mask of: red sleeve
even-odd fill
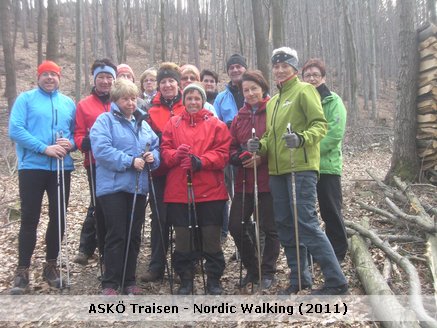
[[[86,128],[85,116],[84,111],[84,106],[83,108],[82,103],[81,101],[77,104],[75,120],[75,125],[74,140],[76,145],[78,149],[82,151],[82,142],[83,138],[87,135],[88,132]]]
[[[206,151],[200,158],[202,165],[202,169],[212,169],[210,170],[222,169],[226,166],[229,160],[229,153],[231,141],[231,136],[228,128],[225,123],[222,122],[218,119],[216,119],[216,123],[214,137],[214,141],[213,145],[210,150]]]

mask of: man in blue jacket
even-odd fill
[[[244,97],[239,88],[239,84],[245,71],[247,70],[247,65],[246,60],[241,54],[233,54],[228,59],[226,65],[227,71],[230,81],[226,86],[225,90],[218,94],[214,102],[214,108],[216,111],[218,118],[225,123],[226,123],[229,128],[235,116],[244,104]],[[228,192],[231,199],[233,198],[233,177],[232,166],[228,165],[225,169],[225,181]],[[224,210],[223,217],[222,240],[226,239],[228,233],[229,215],[229,202],[227,202]]]
[[[21,224],[19,234],[19,250],[18,265],[11,294],[17,295],[24,294],[29,284],[29,268],[36,241],[36,234],[40,216],[43,196],[47,192],[49,207],[49,221],[45,237],[46,245],[46,260],[43,270],[43,278],[53,287],[60,288],[60,280],[59,271],[56,264],[59,251],[57,172],[58,160],[64,159],[64,182],[60,204],[68,204],[71,172],[74,168],[72,159],[69,154],[75,147],[73,136],[75,116],[75,105],[72,100],[58,91],[60,81],[61,69],[57,64],[51,61],[44,61],[38,68],[37,88],[20,94],[16,100],[12,109],[9,124],[9,136],[16,144],[16,150],[18,161],[18,169],[19,189],[21,205]],[[64,230],[64,209],[61,209],[61,236]],[[65,203],[62,199],[65,194]]]

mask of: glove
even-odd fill
[[[260,146],[259,138],[258,137],[254,137],[256,138],[250,139],[248,140],[247,145],[247,151],[253,153],[253,152],[257,152],[259,150]]]
[[[188,157],[190,148],[190,146],[185,144],[182,144],[177,148],[176,152],[175,157],[178,162],[180,162],[187,157]]]
[[[284,133],[282,137],[282,139],[284,139],[288,148],[297,148],[301,145],[302,139],[300,136],[295,133]]]
[[[248,151],[244,151],[239,155],[239,160],[240,158],[241,162],[243,162],[251,158],[252,158],[252,154]]]
[[[237,166],[242,166],[244,161],[252,157],[252,154],[249,152],[245,150],[236,153],[232,155],[230,161],[232,165]]]
[[[91,150],[91,142],[89,136],[85,136],[82,140],[82,142],[81,147],[83,152],[87,152]]]
[[[192,155],[185,157],[181,162],[181,167],[186,170],[191,170],[192,172],[196,172],[200,170],[201,170],[201,162],[200,158],[194,155]]]

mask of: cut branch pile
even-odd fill
[[[436,209],[430,204],[418,198],[411,187],[396,177],[394,178],[397,188],[388,186],[374,176],[371,171],[367,171],[370,175],[382,189],[386,197],[385,202],[389,210],[383,209],[358,202],[362,208],[384,218],[384,224],[392,224],[396,229],[395,235],[391,234],[378,233],[375,229],[367,229],[366,224],[362,225],[354,222],[345,221],[346,226],[352,233],[350,247],[351,257],[367,295],[395,295],[389,285],[391,281],[391,267],[393,263],[402,269],[407,278],[408,284],[408,291],[410,307],[415,313],[411,314],[398,303],[387,304],[386,311],[391,310],[390,316],[397,319],[395,326],[400,327],[415,326],[411,319],[414,314],[422,327],[437,327],[436,317],[429,315],[423,302],[422,293],[422,286],[418,272],[411,261],[420,261],[426,263],[430,270],[434,286],[434,296],[437,296],[437,240]],[[416,256],[409,256],[389,244],[400,240],[408,240],[413,243],[426,243],[426,254],[420,254]],[[364,238],[370,241],[372,245],[384,252],[386,258],[383,273],[379,272],[373,261]],[[393,322],[381,322],[384,327],[393,327]],[[436,189],[431,184],[427,186]],[[378,309],[375,309],[376,315],[378,315]],[[435,314],[435,303],[433,305]],[[432,190],[435,195],[436,190]]]
[[[420,157],[422,170],[427,178],[433,183],[437,183],[437,27],[432,24],[427,24],[418,30],[419,39],[420,65],[419,71],[417,109],[417,146],[418,156]]]

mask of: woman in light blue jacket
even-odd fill
[[[141,229],[145,216],[146,196],[149,190],[148,181],[148,165],[152,171],[159,166],[158,138],[144,119],[144,114],[137,109],[136,102],[138,90],[134,83],[125,79],[117,79],[111,90],[111,111],[100,115],[93,126],[90,133],[92,149],[96,162],[96,195],[102,207],[105,220],[106,230],[104,257],[105,269],[102,285],[104,295],[117,295],[119,286],[124,285],[124,289],[119,292],[126,294],[141,294],[141,290],[136,286],[135,273],[141,238]],[[122,281],[125,259],[126,247],[128,247],[128,257],[126,263],[124,283]],[[133,215],[131,239],[127,242],[132,211]],[[133,203],[136,193],[136,199],[135,208]]]

